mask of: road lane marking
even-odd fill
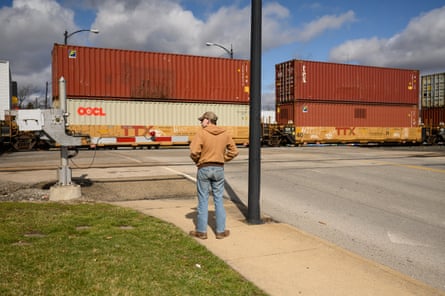
[[[402,234],[397,234],[393,232],[387,231],[387,235],[389,239],[392,243],[405,245],[414,246],[429,247],[429,245],[418,241],[413,240],[409,238]]]
[[[372,163],[374,164],[381,165],[386,165],[403,167],[421,170],[434,172],[441,173],[445,173],[445,169],[438,169],[421,166],[415,165],[411,165],[395,163],[383,161],[374,161],[373,159]]]
[[[132,157],[127,156],[122,154],[118,154],[119,156],[119,157],[127,159],[133,161],[137,163],[142,163],[143,161],[137,159]],[[116,155],[117,154],[108,153],[108,154],[113,156],[114,158]]]
[[[165,169],[169,171],[182,176],[194,182],[196,182],[196,178],[193,177],[189,175],[173,169],[168,167],[162,167]]]

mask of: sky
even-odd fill
[[[242,0],[22,0],[0,0],[0,59],[9,60],[13,79],[21,86],[33,86],[37,88],[35,98],[44,100],[47,81],[51,93],[51,51],[54,43],[63,44],[65,29],[69,33],[85,29],[97,29],[101,33],[79,32],[67,39],[69,44],[86,46],[187,54],[204,56],[229,57],[223,49],[216,46],[206,46],[206,42],[218,43],[228,49],[232,48],[236,59],[250,59],[251,1]],[[445,0],[375,0],[371,1],[355,0],[324,0],[314,1],[278,0],[272,1],[262,0],[262,109],[272,109],[275,101],[274,86],[275,64],[294,59],[344,63],[420,70],[421,75],[445,72]]]

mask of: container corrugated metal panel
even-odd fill
[[[63,76],[66,81],[68,98],[90,98],[136,100],[156,100],[165,101],[169,100],[189,102],[198,101],[206,101],[237,103],[245,103],[249,101],[250,67],[248,60],[229,59],[164,53],[149,52],[115,49],[97,48],[55,44],[52,53],[52,72],[53,96],[57,100],[59,92],[58,87],[58,80]]]
[[[336,102],[329,103],[307,102],[297,101],[297,102],[279,105],[277,111],[279,110],[278,123],[285,124],[292,120],[296,126],[315,126],[354,127],[418,127],[419,117],[417,105],[388,105],[354,104]]]
[[[67,111],[69,112],[68,123],[71,125],[133,125],[148,126],[152,125],[165,126],[199,126],[198,117],[207,111],[212,111],[216,113],[218,117],[218,125],[223,126],[249,126],[249,105],[245,104],[178,103],[168,102],[142,101],[101,100],[83,99],[67,99]]]
[[[418,104],[419,82],[419,70],[411,70],[355,65],[333,63],[298,60],[292,60],[276,65],[276,100],[277,104],[300,100],[329,101],[359,102],[376,103],[411,104]]]
[[[197,118],[207,111],[213,111],[219,116],[218,125],[226,128],[232,135],[237,144],[247,144],[249,137],[249,104],[220,104],[188,103],[157,102],[141,101],[119,101],[82,99],[68,99],[67,104],[69,129],[72,133],[80,135],[88,135],[92,138],[96,138],[97,143],[106,144],[107,139],[113,138],[108,145],[118,145],[125,143],[130,145],[138,145],[133,137],[141,137],[146,138],[146,143],[151,142],[151,134],[155,133],[157,141],[171,137],[182,137],[191,139],[201,127]],[[118,144],[114,138],[119,138]],[[142,141],[138,141],[143,145]]]
[[[422,108],[437,107],[445,107],[445,73],[436,73],[438,74],[424,75],[421,78],[421,104]]]
[[[445,107],[437,107],[433,108],[425,108],[421,109],[421,116],[422,122],[425,126],[430,127],[437,127],[440,125],[444,125],[445,123]]]

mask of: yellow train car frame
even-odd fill
[[[332,143],[351,143],[368,144],[373,143],[380,144],[387,143],[410,144],[422,143],[422,129],[419,127],[295,127],[295,142],[300,145],[317,143],[315,144]]]

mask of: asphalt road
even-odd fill
[[[259,203],[262,214],[266,215],[336,244],[360,255],[388,266],[437,288],[445,290],[445,204],[445,147],[379,147],[369,148],[346,146],[329,146],[325,147],[294,147],[266,148],[261,151],[261,186]],[[113,164],[127,170],[126,166],[159,166],[159,174],[180,173],[194,177],[196,170],[188,157],[188,149],[135,150],[123,149],[115,151],[80,151],[79,155],[72,159],[73,176],[76,176],[76,167],[103,166]],[[240,156],[225,167],[227,183],[238,197],[248,205],[248,149],[241,149]],[[56,167],[59,163],[59,151],[19,153],[0,156],[0,171],[12,165],[25,167],[33,163],[43,167]]]
[[[430,151],[420,147],[413,149],[342,147],[307,147],[303,148],[284,148],[264,149],[262,153],[261,196],[261,210],[275,219],[292,225],[302,230],[327,240],[370,259],[391,267],[437,288],[445,289],[445,154],[443,149]],[[228,181],[236,188],[245,188],[240,181],[247,179],[247,175],[235,167],[227,166]],[[247,196],[247,191],[240,195]]]

